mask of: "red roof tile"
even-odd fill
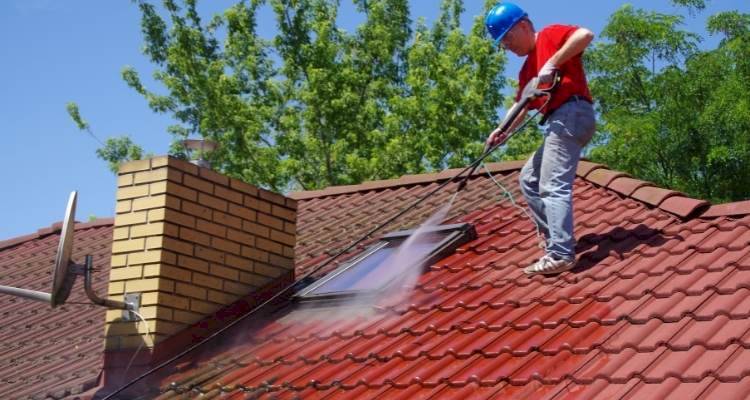
[[[531,222],[502,198],[502,192],[484,175],[476,175],[454,203],[446,222],[471,222],[479,237],[425,270],[407,299],[380,300],[373,314],[361,315],[351,310],[305,308],[293,303],[250,319],[220,336],[210,350],[154,375],[151,385],[161,389],[160,399],[202,394],[241,398],[530,398],[571,398],[656,399],[671,395],[686,399],[722,398],[748,392],[750,381],[750,215],[694,219],[694,212],[707,204],[651,186],[625,195],[610,188],[621,174],[587,164],[581,168],[574,192],[579,266],[556,277],[525,277],[520,269],[541,255]],[[353,186],[299,194],[297,264],[299,277],[322,263],[334,252],[435,188],[437,184],[409,176],[372,186]],[[454,184],[387,228],[383,232],[413,227],[449,200]],[[496,177],[518,197],[518,164]],[[122,398],[147,390],[149,385],[139,385]]]
[[[58,398],[83,392],[96,385],[102,364],[104,309],[92,305],[84,295],[82,279],[78,279],[67,303],[54,309],[42,303],[1,295],[0,301],[0,393],[13,398]],[[34,234],[0,242],[0,284],[45,292],[51,291],[51,271],[59,240],[61,223],[57,223]],[[106,290],[111,252],[112,219],[104,219],[88,223],[77,223],[72,257],[77,260],[88,254],[94,255],[94,267],[100,270],[94,274],[93,289],[101,294]]]

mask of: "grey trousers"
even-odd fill
[[[543,143],[526,163],[520,174],[520,186],[536,223],[547,242],[547,254],[559,259],[574,259],[576,243],[573,232],[574,225],[572,200],[573,184],[582,149],[591,139],[595,132],[595,118],[593,106],[584,100],[571,100],[561,106],[549,116]]]

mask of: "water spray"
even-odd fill
[[[127,389],[148,376],[160,370],[214,339],[274,301],[291,292],[296,292],[313,282],[314,275],[344,254],[348,252],[383,228],[415,208],[426,200],[452,183],[459,181],[458,187],[448,204],[452,206],[456,197],[466,186],[468,180],[485,159],[506,142],[509,138],[522,129],[541,112],[537,111],[535,114],[507,135],[504,140],[486,149],[483,154],[460,172],[391,217],[381,224],[375,227],[324,262],[307,273],[297,281],[287,286],[242,316],[217,331],[206,338],[142,374],[130,382],[103,398],[103,400],[108,400]],[[538,78],[532,79],[524,88],[521,99],[515,106],[510,109],[499,127],[507,129],[525,107],[535,98],[545,96],[547,97],[542,109],[550,102],[552,92],[560,82],[560,78],[557,74],[548,88],[540,88]]]

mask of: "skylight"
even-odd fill
[[[457,247],[476,238],[476,232],[471,224],[458,224],[437,226],[421,231],[419,237],[414,237],[408,245],[408,254],[404,255],[404,251],[399,251],[399,247],[406,242],[415,231],[411,230],[395,232],[384,236],[380,241],[370,247],[361,255],[320,279],[301,291],[297,296],[302,299],[328,299],[337,297],[380,292],[398,280],[399,276],[408,268],[419,268],[437,261],[454,252]]]

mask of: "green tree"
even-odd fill
[[[82,118],[78,105],[74,102],[70,102],[65,106],[69,115],[79,129],[88,133],[95,141],[102,146],[96,150],[97,157],[107,162],[109,168],[113,173],[117,173],[120,163],[140,159],[144,156],[142,148],[133,142],[128,136],[113,137],[107,138],[104,143],[93,133],[87,121]]]
[[[749,86],[747,16],[735,12],[718,14],[710,19],[709,28],[713,33],[723,32],[726,36],[717,49],[699,51],[697,45],[700,39],[697,35],[681,29],[682,20],[680,16],[655,13],[624,6],[612,15],[594,48],[587,56],[587,67],[591,74],[591,85],[600,114],[600,133],[591,157],[614,168],[626,171],[637,177],[688,193],[693,196],[720,202],[747,198],[750,194],[750,150],[750,108],[743,95]],[[699,9],[703,2],[681,2]]]
[[[144,86],[136,70],[127,67],[122,74],[128,85],[144,96],[153,111],[171,115],[178,123],[169,128],[176,142],[192,135],[217,141],[221,148],[210,156],[214,164],[225,173],[274,190],[307,189],[358,182],[461,165],[481,152],[483,139],[497,121],[497,111],[502,101],[504,55],[494,49],[485,34],[481,15],[476,18],[470,33],[461,32],[458,22],[463,10],[462,0],[442,0],[440,17],[431,28],[420,22],[413,28],[407,0],[354,0],[365,21],[352,33],[337,27],[338,0],[243,0],[204,24],[196,11],[196,0],[162,0],[163,11],[148,1],[137,1],[145,43],[144,51],[157,68],[153,77],[167,89],[164,95]],[[279,34],[269,39],[261,38],[256,29],[257,11],[261,6],[270,6],[275,14]],[[486,0],[487,8],[495,2]]]

